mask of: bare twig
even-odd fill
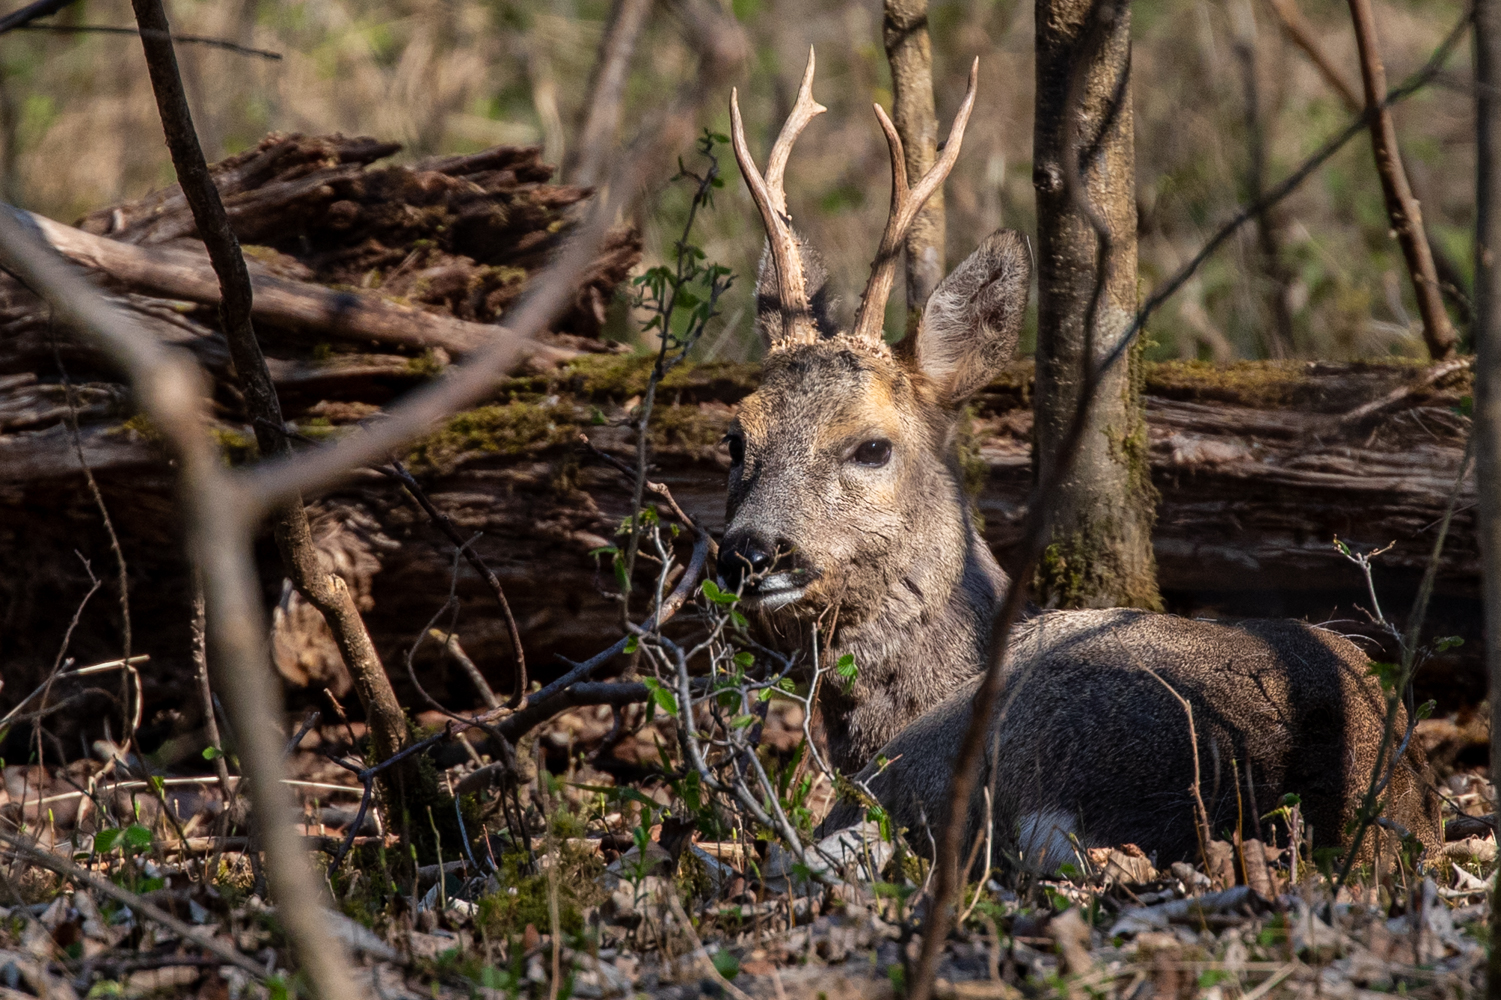
[[[42,31],[66,34],[79,34],[88,33],[162,37],[177,43],[204,45],[243,55],[252,56],[279,62],[283,57],[281,53],[242,45],[225,39],[204,36],[145,30],[130,27],[95,25],[45,24],[27,23],[8,30]]]
[[[346,978],[338,947],[320,916],[319,881],[311,873],[294,828],[297,814],[284,787],[277,780],[281,764],[273,707],[281,697],[269,672],[259,587],[250,560],[250,510],[230,481],[214,443],[206,432],[201,376],[185,361],[170,352],[131,315],[110,305],[70,266],[48,251],[14,214],[0,211],[0,265],[49,303],[55,322],[88,338],[124,371],[142,408],[176,455],[183,485],[190,554],[203,569],[211,634],[211,669],[236,721],[239,756],[246,773],[260,779],[253,797],[273,892],[280,902],[282,918],[291,938],[306,944],[303,959],[324,1000],[355,1000],[358,995]]]
[[[36,1],[0,19],[0,33],[4,33],[24,26],[40,18],[51,16],[71,5],[75,0],[34,0]]]
[[[675,887],[669,887],[665,894],[672,914],[692,944],[694,956],[705,973],[724,991],[737,1000],[751,1000],[750,996],[733,984],[720,973],[710,957],[677,896]]]
[[[560,712],[578,702],[569,701],[569,691],[591,677],[593,673],[622,653],[632,636],[627,636],[590,659],[577,664],[564,676],[546,686],[529,700],[525,707],[506,716],[497,723],[497,729],[511,741]],[[708,544],[705,532],[696,540],[689,564],[673,592],[662,601],[657,610],[637,631],[652,634],[673,617],[691,595],[696,587],[707,559]],[[498,709],[478,717],[475,722],[488,721],[502,713]]]
[[[119,592],[118,598],[122,617],[122,648],[121,659],[128,662],[132,655],[132,625],[129,600],[128,566],[108,509],[95,477],[85,458],[79,430],[76,391],[63,363],[60,349],[55,337],[50,337],[55,362],[64,385],[67,404],[67,424],[71,442],[91,495],[99,512],[116,561]],[[134,736],[134,730],[127,730],[124,741],[127,745]]]
[[[1318,41],[1311,26],[1304,17],[1295,0],[1268,0],[1281,25],[1284,32],[1308,57],[1325,81],[1352,113],[1360,113],[1365,105],[1356,88],[1350,84]]]
[[[1408,267],[1424,327],[1423,337],[1434,360],[1444,360],[1454,353],[1458,340],[1443,303],[1440,287],[1419,204],[1412,194],[1402,162],[1393,117],[1383,100],[1387,88],[1385,71],[1379,50],[1371,0],[1348,0],[1359,48],[1366,109],[1376,114],[1371,124],[1371,136],[1377,171],[1380,176],[1389,216]]]
[[[264,455],[290,456],[279,400],[252,324],[253,293],[249,272],[198,141],[161,0],[132,0],[142,35],[141,40],[166,139],[181,187],[221,288],[220,318],[259,448]],[[273,516],[275,535],[285,567],[297,590],[324,618],[336,642],[370,722],[372,753],[380,761],[399,751],[407,743],[405,718],[349,589],[326,571],[315,547],[301,498],[293,495]]]
[[[1341,415],[1338,420],[1341,425],[1349,426],[1358,424],[1375,414],[1383,411],[1428,388],[1444,378],[1469,366],[1472,358],[1456,358],[1428,367],[1419,378],[1396,389],[1375,400],[1363,404]]]
[[[1150,317],[1194,276],[1200,266],[1244,225],[1287,197],[1354,138],[1366,129],[1373,117],[1373,112],[1369,110],[1327,141],[1283,180],[1271,188],[1260,198],[1242,207],[1204,243],[1191,259],[1156,287],[1139,308],[1129,328],[1102,365],[1107,368],[1115,363],[1129,348]],[[1404,101],[1433,81],[1442,71],[1445,63],[1471,24],[1472,12],[1468,9],[1434,51],[1425,66],[1387,94],[1379,107],[1386,109]]]
[[[516,622],[502,586],[497,576],[473,549],[469,541],[464,540],[449,517],[437,509],[421,486],[400,461],[394,460],[390,463],[395,476],[438,529],[447,537],[486,583],[495,597],[503,613],[516,662],[516,685],[509,707],[516,708],[523,701],[528,684],[528,676],[523,647]]]

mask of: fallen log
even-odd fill
[[[1467,373],[1455,371],[1352,433],[1340,418],[1348,410],[1425,374],[1407,365],[1246,363],[1227,368],[1173,364],[1149,368],[1147,396],[1153,478],[1162,495],[1155,541],[1163,590],[1179,613],[1292,615],[1369,635],[1364,581],[1332,546],[1335,535],[1355,546],[1396,545],[1379,565],[1376,582],[1385,605],[1400,615],[1424,565],[1461,460]],[[404,456],[437,505],[473,543],[507,589],[534,672],[545,682],[556,672],[555,653],[579,659],[606,646],[619,633],[610,576],[588,552],[606,543],[626,514],[630,487],[616,471],[591,463],[573,442],[581,431],[599,448],[628,458],[635,449],[624,415],[643,384],[649,358],[584,357],[554,372],[510,380],[491,405],[458,415]],[[50,663],[67,616],[87,586],[73,547],[102,560],[108,551],[61,426],[0,435],[0,560],[42,568],[32,576],[0,582],[6,619],[7,698]],[[452,546],[396,486],[372,471],[318,502],[314,524],[320,546],[357,595],[386,663],[397,664],[449,592],[454,566]],[[150,635],[155,697],[164,697],[186,661],[187,594],[173,526],[169,471],[148,432],[100,420],[82,432],[83,453],[99,479],[143,595],[133,595],[137,635]],[[655,472],[689,514],[717,532],[722,526],[726,455],[718,443],[739,399],[755,385],[752,366],[709,365],[677,371],[664,389],[653,432]],[[989,541],[1003,555],[1015,540],[1030,480],[1029,366],[1020,365],[976,401],[963,452]],[[1474,605],[1479,590],[1470,483],[1465,484],[1446,553],[1430,634],[1457,634],[1471,641],[1431,665],[1427,684],[1451,706],[1481,690]],[[263,560],[268,605],[275,611],[277,665],[294,689],[343,688],[342,665],[314,617],[282,588],[269,547]],[[511,690],[509,639],[486,583],[462,563],[457,578],[462,645],[498,693]],[[464,672],[429,645],[417,661],[427,690],[460,704],[480,703]],[[110,655],[115,628],[102,605],[74,638],[81,655]],[[288,414],[302,426],[334,412],[321,433],[340,433],[339,407],[325,401]],[[226,425],[221,435],[231,460],[249,457],[249,429]]]
[[[372,293],[338,290],[274,275],[264,264],[252,257],[247,260],[254,294],[253,321],[328,339],[408,348],[418,352],[439,348],[457,357],[485,345],[496,333],[495,325],[469,322],[443,314],[401,305]],[[135,291],[214,306],[220,302],[220,287],[206,251],[199,246],[191,249],[168,246],[142,247],[97,236],[28,212],[44,239],[61,254]]]
[[[1147,366],[1145,389],[1153,480],[1161,494],[1154,540],[1162,589],[1173,611],[1190,614],[1295,616],[1370,636],[1364,579],[1333,547],[1334,536],[1360,547],[1397,543],[1377,566],[1375,584],[1387,610],[1400,616],[1418,582],[1461,461],[1470,377],[1462,367],[1382,363],[1245,363],[1223,366],[1175,362]],[[551,186],[534,150],[499,149],[387,169],[369,166],[393,147],[365,139],[277,137],[214,169],[257,276],[258,326],[287,419],[301,440],[343,435],[486,335],[562,238],[585,190]],[[196,724],[175,697],[191,674],[189,596],[169,464],[125,390],[93,355],[56,336],[32,297],[0,277],[0,565],[22,569],[0,575],[0,711],[24,697],[53,664],[73,613],[91,585],[85,558],[105,584],[81,617],[67,654],[96,661],[118,656],[122,626],[100,514],[82,480],[79,454],[98,480],[129,567],[134,648],[153,657],[144,676],[147,738],[178,736]],[[619,637],[611,574],[589,552],[608,542],[628,512],[629,484],[578,447],[578,436],[630,462],[636,450],[627,415],[645,387],[650,358],[615,355],[596,337],[608,298],[637,259],[636,236],[623,230],[598,260],[575,307],[557,326],[553,341],[575,353],[565,362],[502,383],[490,403],[452,418],[402,455],[440,509],[495,572],[509,597],[536,679],[557,677],[556,654],[582,660]],[[488,584],[453,554],[453,547],[397,485],[372,470],[318,501],[313,522],[321,552],[355,594],[388,669],[399,663],[455,585],[462,647],[496,693],[512,690],[510,639]],[[215,432],[230,463],[256,456],[212,306],[217,296],[180,195],[170,189],[89,215],[75,228],[38,223],[166,341],[192,352],[212,378]],[[677,368],[660,388],[651,431],[654,471],[691,515],[714,531],[722,529],[727,454],[719,443],[738,403],[757,384],[754,365],[710,364]],[[1020,362],[974,400],[961,435],[962,466],[990,543],[1003,557],[1016,539],[1031,480],[1031,367]],[[1473,486],[1463,486],[1428,631],[1467,639],[1428,666],[1419,683],[1449,706],[1481,697]],[[344,691],[343,667],[317,616],[284,586],[268,542],[260,554],[276,664],[293,692]],[[458,707],[481,703],[468,673],[428,642],[414,662],[428,691]],[[63,719],[91,740],[107,706]]]

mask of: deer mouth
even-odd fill
[[[741,602],[760,611],[772,612],[796,602],[806,594],[808,580],[807,574],[800,571],[778,571],[769,574],[744,589]]]

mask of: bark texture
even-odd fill
[[[886,0],[884,7],[883,36],[893,81],[893,122],[902,140],[908,181],[913,184],[931,168],[936,159],[939,128],[935,108],[931,42],[928,27],[928,0]],[[942,186],[929,198],[911,226],[904,244],[906,283],[906,334],[911,335],[917,328],[929,296],[946,275],[944,200]]]
[[[1036,9],[1036,111],[1034,131],[1034,177],[1038,214],[1037,454],[1040,471],[1053,461],[1077,409],[1086,366],[1094,366],[1113,349],[1131,321],[1137,307],[1135,169],[1130,77],[1130,5],[1079,0],[1039,0]],[[1058,607],[1161,606],[1151,542],[1156,496],[1150,479],[1136,363],[1124,357],[1099,383],[1075,463],[1060,492],[1052,532],[1037,574],[1038,601]]]
[[[1474,10],[1474,71],[1477,135],[1477,213],[1475,251],[1474,341],[1476,346],[1474,407],[1477,478],[1479,489],[1479,548],[1482,558],[1484,625],[1492,640],[1486,652],[1492,734],[1501,732],[1501,643],[1495,640],[1501,633],[1501,88],[1501,1],[1477,0]],[[1486,993],[1490,999],[1501,998],[1501,921],[1492,921]],[[1501,777],[1501,754],[1491,752],[1492,780]],[[1500,897],[1494,891],[1491,900],[1493,911]]]

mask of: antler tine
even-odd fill
[[[876,344],[881,343],[885,309],[895,277],[897,255],[914,220],[930,196],[939,189],[957,161],[966,127],[973,108],[977,90],[978,62],[977,57],[971,67],[966,95],[956,115],[941,156],[916,184],[909,190],[902,140],[880,104],[875,105],[875,112],[888,141],[893,173],[891,204],[888,219],[851,335],[854,339]]]
[[[776,206],[780,214],[786,215],[784,180],[785,169],[793,146],[802,131],[813,118],[828,110],[813,99],[811,89],[815,72],[816,59],[814,48],[810,46],[808,61],[795,104],[776,141],[768,158],[766,174],[766,182],[772,194],[777,200]]]
[[[811,89],[815,66],[812,47],[796,103],[771,151],[765,178],[758,170],[749,151],[738,103],[738,91],[732,88],[731,102],[732,146],[743,177],[762,217],[776,274],[782,319],[781,343],[811,342],[816,339],[801,256],[787,213],[783,184],[786,165],[796,139],[812,118],[827,110],[812,99]]]

